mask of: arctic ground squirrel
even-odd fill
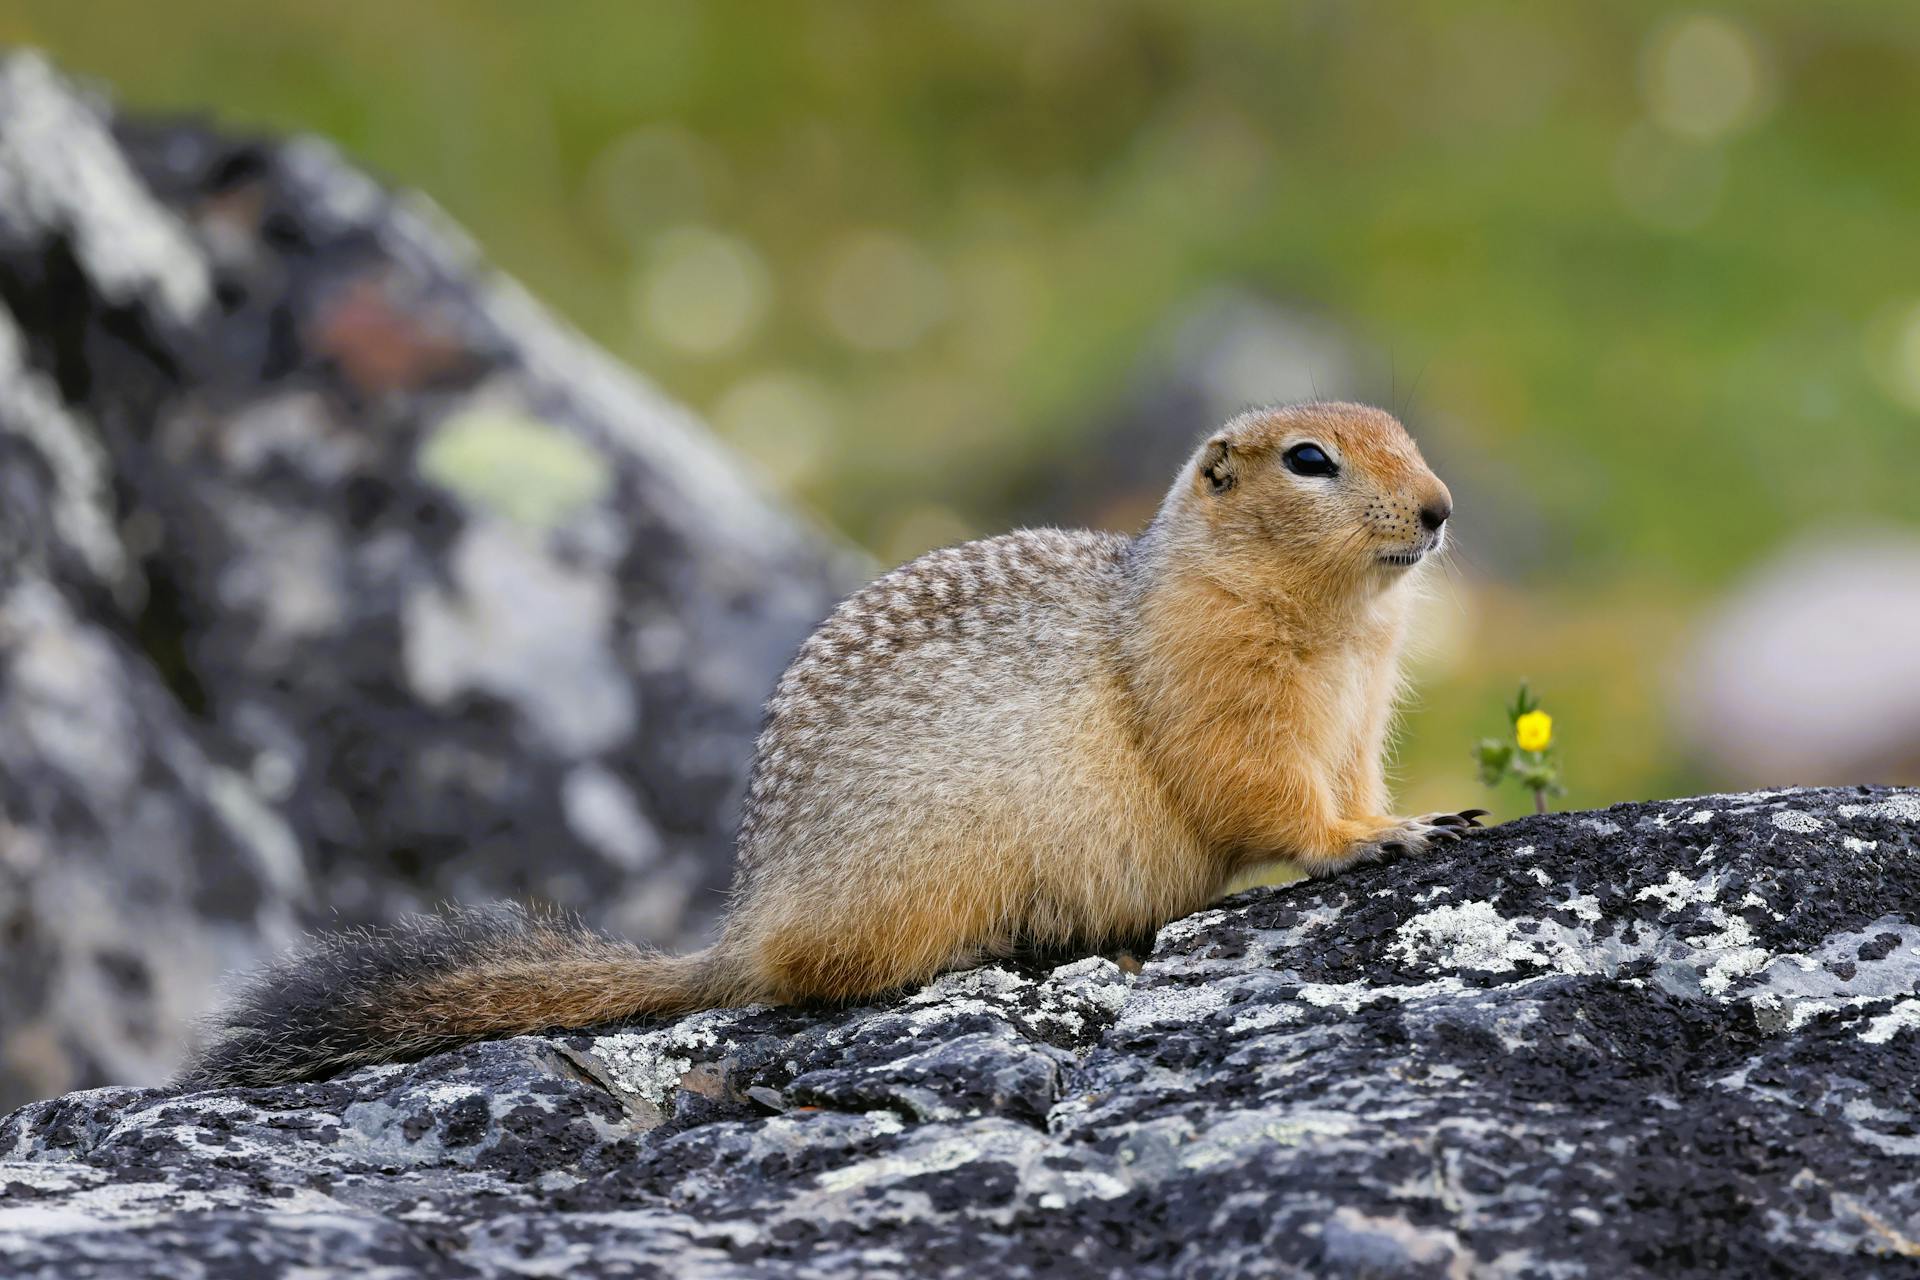
[[[1020,952],[1145,955],[1160,925],[1199,908],[1262,865],[1288,860],[1312,874],[1461,837],[1482,811],[1393,817],[1383,773],[1415,576],[1443,549],[1452,498],[1393,415],[1358,404],[1312,403],[1247,412],[1210,435],[1181,469],[1152,522],[1137,536],[1032,529],[932,552],[881,577],[843,602],[807,640],[775,688],[756,750],[739,833],[734,891],[714,945],[691,956],[654,953],[561,917],[510,907],[464,909],[330,938],[251,979],[222,1016],[185,1079],[198,1084],[262,1084],[316,1078],[353,1065],[410,1059],[479,1039],[749,1003],[842,1002],[921,983],[941,972]]]

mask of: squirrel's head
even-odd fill
[[[1202,444],[1176,482],[1168,503],[1192,514],[1199,527],[1185,521],[1189,533],[1205,530],[1201,553],[1215,558],[1219,580],[1336,596],[1366,595],[1393,585],[1443,548],[1453,501],[1447,488],[1427,466],[1410,436],[1392,414],[1355,403],[1315,402],[1250,411],[1231,420]]]

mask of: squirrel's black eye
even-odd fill
[[[1283,461],[1288,470],[1303,476],[1331,476],[1337,474],[1338,467],[1321,447],[1312,443],[1302,443],[1289,448],[1283,456]]]

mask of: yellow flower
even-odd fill
[[[1552,719],[1545,711],[1535,710],[1520,716],[1515,723],[1515,735],[1518,746],[1524,751],[1535,752],[1543,751],[1550,745],[1552,738]]]

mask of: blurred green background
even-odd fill
[[[885,560],[1025,520],[1138,519],[1180,455],[1237,390],[1368,397],[1401,411],[1460,500],[1459,552],[1437,590],[1397,771],[1411,809],[1483,803],[1468,750],[1525,675],[1555,713],[1576,805],[1752,780],[1714,752],[1712,717],[1689,739],[1675,727],[1693,639],[1744,577],[1809,531],[1920,524],[1920,8],[1861,0],[1689,10],[1654,4],[1396,3],[605,3],[0,0],[0,42],[38,44],[136,109],[204,111],[229,126],[322,133],[385,177],[428,193],[534,292],[703,414],[777,485]]]

